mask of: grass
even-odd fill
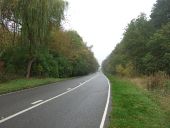
[[[168,128],[170,128],[170,84],[170,79],[164,75],[165,78],[164,79],[161,75],[160,78],[156,78],[159,79],[162,77],[161,81],[163,82],[160,82],[161,84],[159,84],[161,88],[156,88],[149,91],[148,90],[149,95],[154,101],[158,103],[162,110],[164,110],[166,117],[166,119],[168,123],[167,124],[168,126]],[[144,90],[147,90],[148,79],[150,82],[151,78],[150,80],[149,78],[145,76],[146,77],[130,78],[129,79],[129,80],[139,87]],[[162,83],[165,85],[161,85]],[[153,80],[152,82],[154,82]]]
[[[130,81],[122,79],[118,77],[112,76],[110,74],[109,78],[112,86],[111,85],[112,91],[112,111],[110,114],[110,124],[109,128],[169,128],[169,123],[166,116],[165,112],[164,112],[156,101],[152,99],[148,93],[144,91],[140,88],[131,83]]]
[[[0,84],[0,94],[4,94],[7,93],[21,90],[35,87],[51,83],[56,82],[61,80],[63,79],[53,78],[48,78],[40,79],[36,78],[33,78],[29,79],[21,79],[13,80],[3,83]]]

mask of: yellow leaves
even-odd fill
[[[59,54],[63,55],[67,57],[71,60],[74,60],[80,56],[80,55],[85,54],[89,52],[87,49],[87,48],[82,42],[81,38],[77,37],[80,35],[76,35],[74,31],[72,34],[72,31],[67,32],[67,31],[58,30],[54,30],[52,33],[52,42],[50,44],[50,49],[55,52]]]
[[[121,75],[125,75],[124,72],[124,67],[120,64],[121,65],[116,65],[116,72]]]
[[[125,64],[127,65],[125,66],[120,65],[122,64],[116,65],[116,73],[117,73],[122,76],[129,76],[130,77],[134,75],[135,73],[133,65],[131,63],[127,63],[129,64]]]
[[[3,50],[11,45],[12,35],[13,34],[8,31],[2,28],[0,28],[0,50]]]
[[[66,56],[69,56],[71,53],[70,54],[71,50],[69,50],[73,48],[72,47],[70,43],[70,40],[66,34],[66,33],[60,30],[58,31],[56,30],[52,32],[52,42],[50,44],[50,49],[53,51]]]

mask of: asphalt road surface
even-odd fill
[[[29,89],[13,93],[0,96],[0,128],[103,128],[104,126],[109,102],[110,92],[110,86],[108,81],[104,74],[100,72],[93,74],[87,76],[76,78],[47,85],[31,89]]]

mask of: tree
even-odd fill
[[[48,47],[46,47],[49,40],[49,36],[51,28],[51,24],[53,24],[59,27],[64,16],[64,10],[66,6],[65,2],[61,0],[28,0],[20,0],[18,4],[18,9],[19,7],[18,14],[18,15],[20,19],[22,22],[21,36],[22,42],[21,40],[21,45],[27,49],[28,53],[28,60],[27,73],[26,77],[29,78],[33,62],[35,61],[38,55],[41,52],[49,49],[45,49]]]
[[[132,21],[129,25],[124,35],[122,42],[124,46],[125,52],[127,55],[127,56],[131,61],[135,67],[136,70],[141,73],[143,72],[143,66],[142,59],[140,58],[144,57],[148,50],[146,44],[147,46],[147,43],[150,39],[151,35],[153,35],[154,29],[152,25],[147,19],[145,15],[146,14],[141,14],[136,20],[132,20]]]
[[[125,31],[124,36],[121,42],[116,47],[106,60],[103,63],[103,69],[107,72],[114,74],[116,73],[119,74],[125,74],[127,77],[127,74],[140,74],[149,75],[154,74],[160,71],[163,71],[169,74],[170,74],[170,37],[169,39],[170,31],[170,21],[169,23],[170,17],[170,0],[157,0],[157,2],[154,6],[153,11],[152,9],[151,19],[147,21],[145,14],[141,14],[137,19],[133,19]]]
[[[157,1],[152,10],[151,16],[149,17],[151,17],[151,21],[154,26],[158,29],[161,28],[162,25],[164,25],[170,21],[170,0],[157,0]]]
[[[170,67],[170,39],[169,34],[170,36],[170,23],[166,24],[168,25],[165,25],[153,35],[147,46],[148,47],[150,56],[152,56],[153,59],[151,60],[154,60],[149,63],[153,63],[155,65],[154,72],[160,71],[164,71],[168,73],[169,75],[170,73],[169,71]]]
[[[59,58],[59,65],[60,63],[59,69],[62,74],[60,74],[60,76],[65,74],[65,76],[68,72],[73,76],[85,75],[89,73],[94,72],[96,71],[98,67],[98,63],[93,54],[91,50],[83,41],[82,37],[75,31],[65,31],[59,30],[61,31],[53,31],[52,34],[52,41],[50,44],[50,48],[51,52],[55,53]],[[65,68],[68,67],[70,68]]]
[[[125,31],[124,36],[121,42],[116,47],[109,57],[108,58],[107,63],[109,63],[107,68],[111,68],[106,70],[108,71],[109,69],[111,73],[125,74],[127,75],[128,73],[131,77],[132,74],[136,74],[136,72],[140,73],[144,73],[143,70],[144,67],[142,58],[143,58],[148,51],[147,47],[147,43],[150,39],[151,35],[153,35],[154,29],[152,25],[147,19],[145,15],[146,14],[140,14],[137,19],[133,19],[128,26]]]
[[[12,0],[1,0],[0,9],[1,16],[0,23],[0,34],[1,32],[0,38],[2,41],[0,47],[0,56],[5,63],[5,73],[10,74],[16,74],[21,76],[26,75],[27,79],[31,76],[64,77],[74,76],[81,75],[85,75],[92,72],[96,71],[98,67],[98,64],[90,48],[84,42],[81,36],[75,31],[63,31],[61,24],[64,19],[64,12],[68,4],[68,3],[62,0]],[[7,44],[11,47],[6,47]]]

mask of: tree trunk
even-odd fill
[[[5,62],[1,60],[0,61],[0,73],[2,73],[4,69]]]
[[[12,40],[13,43],[13,47],[15,44],[16,32],[16,23],[12,23],[14,24],[14,28],[13,37],[13,42]]]
[[[27,73],[26,78],[30,78],[31,71],[33,62],[35,61],[35,59],[31,59],[28,64],[27,69]]]

